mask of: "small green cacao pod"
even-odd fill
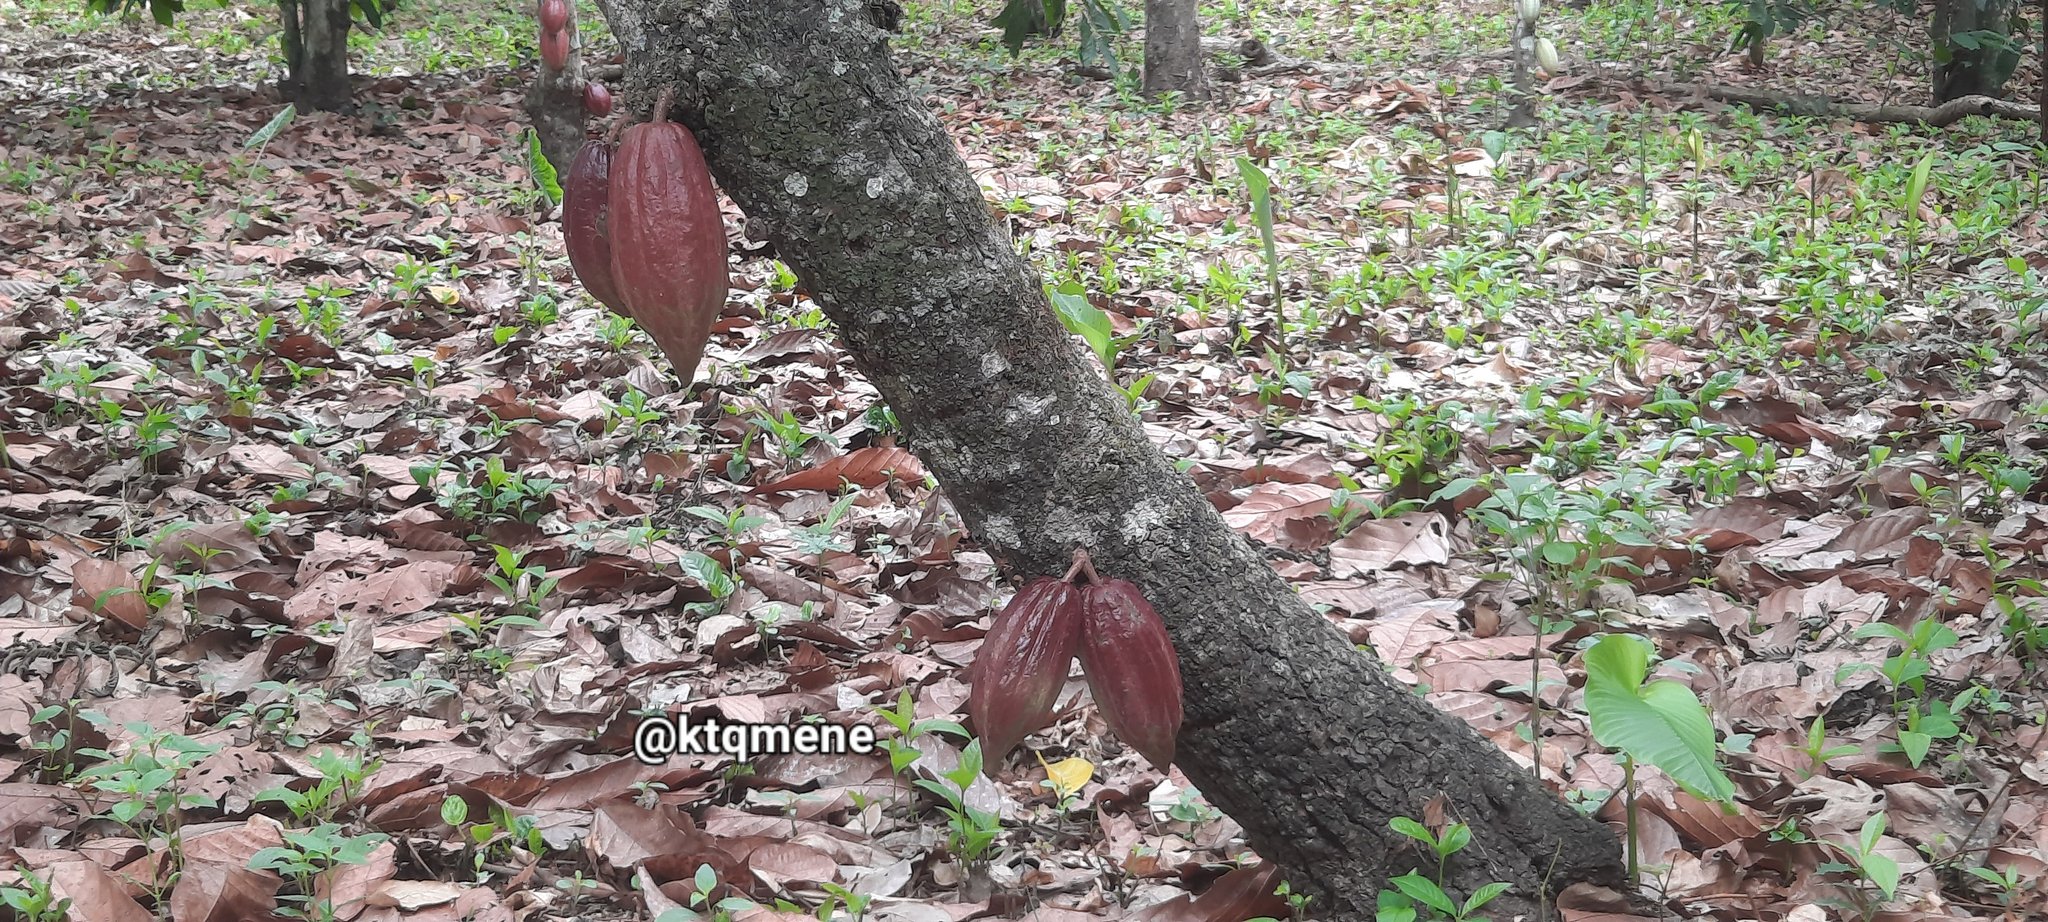
[[[967,710],[983,743],[984,766],[992,774],[1005,755],[1025,736],[1048,725],[1081,639],[1082,615],[1076,589],[1064,580],[1041,576],[1026,583],[996,617],[975,659]]]
[[[1535,54],[1538,65],[1547,73],[1556,74],[1561,71],[1561,63],[1558,50],[1553,42],[1547,38],[1537,38]]]
[[[1515,7],[1518,17],[1526,24],[1533,26],[1537,21],[1541,8],[1541,0],[1515,0]]]

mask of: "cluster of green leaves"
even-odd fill
[[[1509,883],[1495,882],[1480,886],[1462,902],[1455,900],[1443,887],[1448,859],[1471,844],[1471,830],[1463,823],[1448,823],[1439,837],[1420,822],[1408,817],[1395,817],[1389,823],[1393,830],[1421,844],[1436,861],[1434,877],[1412,870],[1389,881],[1395,889],[1379,891],[1375,922],[1415,922],[1419,919],[1442,919],[1459,922],[1476,919],[1478,911],[1512,887]]]
[[[1000,818],[994,814],[979,810],[966,803],[966,792],[980,774],[984,764],[980,741],[974,738],[957,722],[929,718],[920,720],[915,717],[915,703],[906,688],[900,693],[894,708],[879,708],[879,714],[897,731],[895,736],[879,742],[882,749],[889,754],[892,771],[900,774],[907,771],[923,754],[913,743],[919,737],[934,733],[947,733],[969,741],[961,753],[959,764],[951,770],[940,773],[938,779],[918,777],[914,785],[940,798],[940,813],[947,819],[949,852],[968,864],[983,861],[1001,830]]]
[[[12,885],[0,886],[0,907],[5,907],[18,922],[65,922],[70,916],[71,899],[56,896],[51,882],[23,867],[19,872],[19,879]]]
[[[436,504],[458,520],[483,523],[506,520],[533,523],[549,509],[549,498],[560,486],[549,478],[528,476],[521,472],[507,469],[501,456],[493,455],[483,460],[468,459],[463,472],[443,484],[436,484],[447,463],[438,461],[411,466],[410,471],[416,483],[434,497]]]
[[[1130,17],[1115,0],[1078,0],[1075,4],[1079,35],[1079,54],[1084,64],[1116,69],[1114,41],[1131,27]],[[1035,37],[1056,38],[1063,30],[1067,18],[1068,0],[1007,0],[992,23],[1003,30],[1003,42],[1013,55],[1020,53],[1026,42]]]

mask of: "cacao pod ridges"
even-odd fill
[[[550,71],[561,72],[567,65],[570,49],[570,38],[566,30],[543,31],[539,40],[542,63]]]
[[[566,27],[571,14],[570,3],[566,0],[538,0],[538,17],[543,33],[563,31]]]
[[[689,384],[729,291],[728,247],[716,193],[701,149],[686,126],[666,120],[671,93],[664,92],[654,107],[653,120],[626,128],[612,160],[609,193],[609,230],[613,279],[626,309],[668,357],[678,377]]]
[[[613,275],[609,225],[610,170],[611,154],[609,141],[591,138],[578,151],[562,183],[563,195],[562,223],[565,243],[572,267],[580,283],[591,296],[614,311],[630,316],[620,295]]]
[[[1119,579],[1094,579],[1092,567],[1085,568],[1093,581],[1080,589],[1083,637],[1079,655],[1096,705],[1111,730],[1164,774],[1172,762],[1183,717],[1182,686],[1178,657],[1164,623],[1135,584]]]
[[[613,106],[613,97],[604,83],[597,81],[586,82],[583,101],[586,111],[594,117],[603,118],[611,113]]]
[[[1075,588],[1064,580],[1041,576],[1026,583],[996,617],[976,657],[967,710],[983,743],[985,771],[993,774],[1003,757],[1027,735],[1048,725],[1081,640],[1082,614]]]

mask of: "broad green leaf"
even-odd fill
[[[1254,208],[1255,222],[1260,230],[1273,306],[1277,311],[1281,304],[1281,297],[1275,236],[1270,177],[1249,158],[1239,157],[1236,161],[1237,168],[1245,180]]]
[[[1913,168],[1906,190],[1904,205],[1905,216],[1909,225],[1917,225],[1921,205],[1930,182],[1931,168],[1936,154],[1930,150]]]
[[[1868,817],[1859,831],[1859,838],[1858,842],[1860,852],[1867,855],[1874,852],[1885,831],[1889,819],[1885,813],[1879,812]]]
[[[293,122],[297,114],[296,105],[288,104],[252,135],[244,144],[244,149],[256,148],[266,144],[277,136],[282,130]]]
[[[1469,845],[1472,837],[1470,827],[1463,823],[1456,823],[1446,827],[1436,850],[1440,856],[1447,856],[1461,851]]]
[[[1106,313],[1095,307],[1089,302],[1085,291],[1079,283],[1069,282],[1054,288],[1048,285],[1047,294],[1062,323],[1070,332],[1082,336],[1092,350],[1103,363],[1105,368],[1113,370],[1115,357],[1113,329]]]
[[[1900,878],[1900,869],[1895,860],[1885,855],[1874,853],[1863,855],[1861,862],[1862,869],[1871,882],[1889,899],[1896,893]]]
[[[1375,922],[1415,922],[1417,913],[1412,900],[1395,890],[1381,889],[1378,895],[1375,917]]]
[[[1391,819],[1389,825],[1395,831],[1403,835],[1429,845],[1434,848],[1436,841],[1435,836],[1424,826],[1420,822],[1409,817],[1398,816]]]
[[[1476,889],[1466,901],[1464,907],[1464,915],[1469,918],[1479,909],[1509,889],[1511,884],[1503,882],[1493,882]]]
[[[527,135],[527,155],[528,166],[543,191],[548,195],[551,202],[558,204],[562,201],[563,194],[555,167],[547,158],[541,148],[537,132],[529,128]]]
[[[1412,871],[1390,881],[1393,885],[1406,895],[1447,915],[1455,915],[1457,911],[1456,904],[1442,890],[1439,885],[1416,872]]]
[[[1659,768],[1692,793],[1706,799],[1725,801],[1732,799],[1735,787],[1717,765],[1714,729],[1705,708],[1691,690],[1670,680],[1643,685],[1648,671],[1648,643],[1632,635],[1609,634],[1584,655],[1588,676],[1585,699],[1596,741],[1623,752],[1636,761]]]
[[[1007,0],[1006,4],[994,19],[993,24],[1003,29],[1003,43],[1013,56],[1018,55],[1027,40],[1036,35],[1057,35],[1065,17],[1065,0]]]

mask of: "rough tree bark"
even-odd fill
[[[1518,4],[1511,5],[1509,14],[1514,20],[1511,39],[1512,71],[1512,92],[1514,103],[1506,119],[1506,127],[1513,128],[1533,127],[1537,122],[1534,113],[1534,72],[1536,68],[1536,19],[1522,17]]]
[[[1167,92],[1177,92],[1187,99],[1207,98],[1208,88],[1204,70],[1197,0],[1145,0],[1145,30],[1142,87],[1147,97]]]
[[[1475,845],[1452,860],[1446,882],[1461,895],[1495,879],[1517,887],[1487,914],[1502,918],[1533,910],[1539,893],[1578,881],[1621,885],[1620,851],[1609,829],[1573,811],[1466,725],[1428,706],[1317,616],[1149,441],[1124,405],[1055,320],[1039,279],[992,220],[979,188],[944,130],[889,59],[882,34],[861,12],[863,0],[603,0],[608,20],[628,54],[625,98],[641,109],[664,86],[678,89],[680,116],[697,134],[720,186],[761,226],[838,329],[859,370],[875,384],[971,529],[1014,577],[1062,572],[1076,546],[1089,548],[1102,572],[1136,581],[1168,622],[1182,659],[1188,706],[1177,762],[1204,794],[1244,826],[1254,847],[1315,896],[1318,918],[1370,919],[1381,882],[1422,863],[1416,850],[1387,829],[1394,815],[1422,816],[1425,802],[1442,794],[1449,818],[1472,824]]]
[[[562,71],[551,71],[543,62],[536,65],[536,77],[527,94],[524,106],[538,137],[543,154],[559,175],[567,170],[586,136],[586,115],[583,102],[585,84],[581,40],[575,18],[572,14],[566,28],[570,35],[570,54]],[[526,6],[532,14],[538,5],[528,0]],[[533,18],[534,29],[538,35],[538,18]]]
[[[280,89],[284,98],[301,108],[328,111],[347,111],[353,105],[347,58],[347,38],[351,23],[348,0],[279,0],[283,30],[281,41],[288,73]]]
[[[1932,101],[1937,105],[1962,97],[1976,95],[1998,97],[2018,62],[2018,48],[2010,43],[2000,46],[1980,42],[1974,49],[1955,45],[1950,37],[1955,34],[1986,31],[2009,37],[2011,20],[2019,0],[1935,0],[1930,32],[1931,47],[1948,49],[1951,55],[1947,62],[1935,61],[1932,66]]]

